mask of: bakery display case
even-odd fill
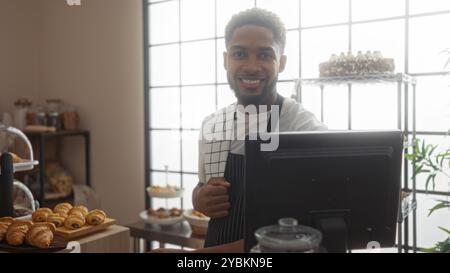
[[[75,182],[73,177],[62,167],[61,163],[64,158],[62,151],[64,147],[63,141],[67,139],[82,138],[83,142],[82,150],[84,150],[84,158],[79,166],[84,166],[84,182],[87,186],[91,185],[90,176],[91,172],[90,165],[90,132],[85,130],[75,130],[71,131],[43,132],[25,132],[26,136],[29,138],[35,149],[35,154],[39,159],[40,167],[23,174],[31,181],[29,183],[35,195],[41,206],[53,206],[61,202],[73,202],[72,186]]]
[[[26,198],[31,212],[35,209],[34,199],[27,188],[21,183],[15,180],[14,176],[18,173],[32,170],[40,163],[34,159],[33,149],[30,142],[26,135],[21,131],[13,127],[8,127],[0,123],[0,132],[10,136],[14,136],[24,143],[29,155],[29,159],[23,159],[12,153],[3,153],[0,157],[0,217],[4,217],[8,216],[11,217],[15,216],[14,197],[14,192],[21,191]],[[24,215],[16,215],[19,216],[26,216]]]
[[[324,122],[324,91],[326,87],[339,85],[347,87],[348,97],[348,130],[352,130],[352,101],[353,87],[356,85],[367,85],[384,84],[396,86],[397,96],[397,118],[396,116],[397,129],[403,131],[404,137],[404,154],[415,153],[415,149],[414,145],[416,138],[416,87],[417,83],[416,78],[404,73],[383,73],[379,74],[355,75],[308,78],[299,79],[296,83],[296,94],[298,102],[302,102],[302,88],[305,86],[317,87],[320,92],[320,101],[321,121]],[[412,221],[413,239],[412,249],[417,249],[417,243],[416,232],[417,228],[416,221],[416,206],[417,208],[415,169],[411,163],[404,157],[402,181],[402,192],[398,215],[398,233],[397,237],[398,243],[398,252],[408,252],[409,230],[410,221]]]

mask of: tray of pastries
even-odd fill
[[[182,196],[184,192],[185,191],[181,188],[175,186],[171,186],[169,185],[167,186],[152,186],[147,188],[147,192],[150,197],[157,198],[178,198]]]
[[[0,251],[27,253],[40,252],[54,252],[66,249],[68,241],[61,237],[56,236],[56,228],[54,224],[46,222],[38,223],[26,220],[19,220],[9,217],[0,218]]]
[[[52,223],[56,227],[55,234],[66,239],[71,239],[84,236],[103,230],[116,223],[115,219],[108,218],[105,212],[99,209],[89,210],[83,205],[73,206],[68,203],[61,203],[56,205],[53,210],[46,208],[41,208],[35,211],[32,215],[32,221],[37,223],[44,222]]]
[[[160,208],[156,210],[152,209],[147,210],[140,213],[140,218],[147,222],[147,223],[160,225],[163,226],[168,226],[176,224],[181,222],[184,220],[183,216],[183,212],[182,210],[177,208],[168,209],[162,208]]]

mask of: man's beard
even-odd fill
[[[272,94],[276,94],[276,85],[278,81],[278,76],[276,76],[272,81],[265,85],[260,95],[254,96],[248,96],[242,95],[240,91],[238,89],[238,80],[237,78],[234,82],[233,80],[234,84],[230,84],[230,86],[239,102],[240,103],[246,106],[247,105],[259,105],[266,104],[265,102]],[[229,83],[231,83],[230,79],[228,79]]]

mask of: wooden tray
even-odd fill
[[[67,240],[58,236],[55,236],[54,239],[53,243],[51,245],[48,249],[42,249],[31,246],[25,244],[21,246],[12,246],[5,243],[1,243],[0,246],[0,251],[3,251],[13,253],[51,253],[60,251],[64,249],[66,249],[68,242]]]
[[[86,225],[79,229],[75,230],[71,230],[64,227],[57,228],[55,234],[67,240],[69,240],[92,234],[103,230],[116,223],[115,219],[106,218],[104,223],[101,224],[96,226]]]

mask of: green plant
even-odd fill
[[[413,162],[415,171],[414,179],[419,175],[426,175],[426,182],[425,186],[427,193],[431,187],[435,191],[436,183],[436,177],[443,176],[448,182],[450,185],[450,148],[448,148],[442,152],[436,152],[438,145],[425,144],[427,143],[422,140],[416,140],[414,144],[414,153],[404,155],[407,159]],[[432,248],[424,250],[427,252],[439,252],[450,253],[450,235],[450,230],[443,227],[439,227],[442,231],[446,232],[449,236],[446,240],[439,242]],[[448,209],[450,214],[450,201],[446,200],[437,200],[438,202],[433,208],[429,209],[428,217],[437,210]],[[450,129],[447,133],[450,134]]]

